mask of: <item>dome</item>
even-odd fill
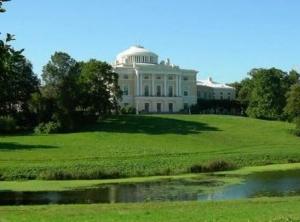
[[[157,64],[158,62],[158,55],[146,49],[142,46],[136,45],[138,46],[133,46],[117,55],[117,64],[125,64],[140,63]]]

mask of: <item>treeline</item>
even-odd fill
[[[300,135],[300,75],[297,71],[293,70],[289,72],[285,72],[279,69],[274,68],[266,69],[261,68],[259,69],[253,69],[248,73],[248,77],[239,82],[229,84],[236,89],[236,101],[222,100],[203,100],[199,99],[197,104],[191,107],[192,113],[204,113],[227,114],[231,114],[248,116],[254,118],[269,120],[275,120],[292,121],[296,122],[297,129],[295,131],[296,135]]]
[[[90,123],[111,113],[118,110],[118,105],[117,100],[121,97],[121,92],[118,85],[118,75],[114,73],[111,66],[106,63],[92,59],[87,62],[78,62],[67,54],[62,52],[57,52],[52,56],[50,61],[44,66],[42,73],[42,79],[40,79],[33,73],[31,63],[22,55],[22,51],[16,51],[8,44],[13,40],[13,36],[7,35],[6,40],[1,40],[0,45],[0,132],[13,132],[17,130],[25,130],[35,128],[36,133],[48,133],[73,130],[86,123]]]

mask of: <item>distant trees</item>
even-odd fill
[[[30,104],[31,110],[37,114],[40,123],[40,127],[49,130],[49,127],[60,126],[62,130],[73,130],[84,123],[104,116],[118,110],[118,105],[117,101],[121,96],[121,92],[118,85],[118,75],[113,72],[112,68],[109,64],[93,59],[87,62],[78,62],[66,53],[60,52],[56,52],[51,58],[49,62],[44,66],[42,76],[43,84],[40,89],[40,93],[33,93]],[[37,131],[44,131],[41,129],[37,129]]]
[[[287,103],[286,96],[290,89],[292,85],[296,84],[299,80],[300,75],[296,71],[292,70],[291,72],[287,73],[275,68],[269,69],[254,69],[249,72],[250,77],[243,80],[240,84],[240,88],[238,92],[237,98],[246,108],[246,114],[251,117],[255,118],[268,119],[285,119],[286,117],[284,110]]]
[[[285,108],[285,113],[288,115],[289,119],[293,119],[300,118],[300,83],[296,84],[294,84],[291,88],[287,95],[287,104]]]

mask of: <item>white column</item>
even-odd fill
[[[164,76],[164,96],[167,96],[167,77],[165,73]]]
[[[175,88],[176,88],[175,96],[179,96],[179,84],[178,86],[179,80],[179,75],[176,75],[176,84]]]
[[[142,82],[143,76],[144,75],[140,74],[140,90],[139,95],[142,96],[143,95],[143,91]]]
[[[154,87],[155,76],[156,75],[152,74],[152,96],[155,96],[155,85]]]
[[[136,71],[136,94],[135,92],[136,96],[139,96],[139,74],[138,70],[134,70]]]
[[[182,83],[181,74],[179,74],[179,96],[182,96]]]

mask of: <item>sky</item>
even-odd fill
[[[24,55],[32,62],[35,72],[40,75],[44,66],[55,51],[65,51],[78,61],[85,61],[93,58],[112,63],[115,59],[116,55],[132,45],[142,45],[159,55],[161,59],[171,58],[171,62],[183,68],[199,70],[198,79],[207,79],[210,75],[215,81],[228,83],[242,80],[252,68],[267,68],[276,67],[287,71],[293,69],[300,70],[300,0],[294,0],[134,0],[91,0],[87,1],[77,0],[14,0],[5,4],[7,12],[0,15],[0,25],[1,37],[6,33],[16,34],[16,40],[13,44],[16,49],[25,48]]]

